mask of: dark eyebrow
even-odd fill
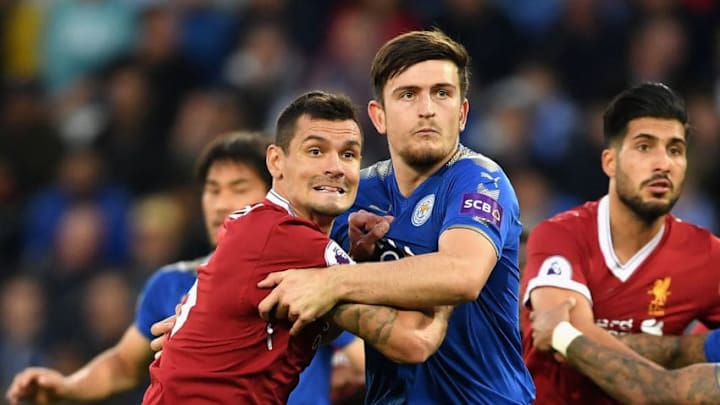
[[[351,140],[346,142],[346,147],[349,148],[356,147],[361,149],[362,147],[362,145],[360,141],[355,140]]]
[[[639,134],[634,135],[633,140],[642,139],[650,141],[655,141],[655,142],[659,141],[659,137],[655,135],[647,133],[639,133]],[[686,145],[686,140],[682,138],[678,137],[673,137],[669,140],[668,144],[679,144]]]
[[[235,186],[250,182],[249,181],[249,180],[245,178],[238,178],[229,182],[228,186]],[[221,184],[215,180],[209,179],[205,182],[206,185],[210,185],[215,186]]]

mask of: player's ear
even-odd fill
[[[465,98],[462,103],[461,106],[460,115],[459,130],[462,131],[466,128],[465,127],[467,120],[469,109],[469,101]]]
[[[610,178],[614,178],[616,173],[616,168],[617,150],[612,147],[608,147],[602,151],[601,156],[601,162],[602,168],[606,175]]]
[[[384,109],[382,103],[376,100],[371,100],[368,104],[368,114],[372,122],[378,133],[382,134],[386,134],[386,122]]]
[[[280,146],[273,144],[268,146],[266,153],[266,165],[271,175],[274,179],[280,179],[283,177],[284,167],[284,152]]]

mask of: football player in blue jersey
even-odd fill
[[[145,381],[153,354],[150,345],[152,324],[175,313],[175,308],[195,281],[197,267],[207,261],[209,256],[190,261],[179,262],[161,268],[148,279],[139,300],[135,322],[129,327],[116,345],[100,354],[75,373],[65,376],[55,370],[38,367],[28,368],[16,376],[7,393],[8,400],[14,404],[24,400],[40,403],[50,403],[63,400],[96,401],[133,388]],[[265,165],[265,150],[268,144],[260,134],[237,132],[220,137],[205,149],[198,161],[197,176],[202,183],[202,208],[208,237],[214,247],[217,243],[217,231],[231,212],[264,198],[271,184],[271,177]],[[334,349],[342,349],[349,357],[351,364],[362,366],[362,341],[346,332],[329,346],[322,349],[301,377],[297,396],[291,397],[290,404],[303,404],[305,399],[314,404],[329,403],[331,357]]]
[[[274,289],[260,305],[261,316],[284,314],[294,323],[293,333],[329,311],[343,310],[336,303],[353,302],[441,312],[446,305],[453,309],[444,343],[422,365],[398,364],[366,346],[366,404],[428,404],[443,403],[502,404],[528,404],[534,400],[534,385],[522,359],[518,317],[519,283],[518,254],[522,225],[516,195],[505,173],[496,162],[459,144],[459,134],[464,128],[468,113],[469,57],[464,47],[437,30],[411,32],[391,39],[376,54],[371,71],[375,99],[368,103],[369,116],[380,134],[387,136],[391,159],[374,164],[363,171],[357,200],[350,213],[337,219],[332,236],[359,260],[372,258],[379,261],[323,269],[293,270],[271,274],[258,286]]]

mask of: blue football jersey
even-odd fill
[[[142,334],[150,340],[154,338],[150,330],[153,324],[175,314],[175,308],[194,283],[197,277],[197,268],[207,262],[208,256],[190,261],[183,261],[168,265],[159,269],[146,281],[139,299],[136,311],[135,325]]]
[[[394,260],[410,255],[437,252],[439,236],[447,229],[464,228],[479,232],[489,240],[496,249],[498,261],[477,300],[456,307],[450,319],[446,338],[436,353],[423,364],[405,365],[392,362],[370,346],[366,344],[366,404],[529,404],[534,398],[534,385],[521,357],[521,340],[519,330],[519,276],[518,261],[519,239],[522,229],[517,198],[508,178],[494,161],[461,145],[451,161],[419,185],[407,199],[399,192],[390,161],[383,161],[363,170],[357,200],[350,212],[361,209],[381,215],[395,216],[388,233],[379,244],[381,260]],[[348,250],[347,220],[349,212],[337,219],[333,231],[334,239]]]

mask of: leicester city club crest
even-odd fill
[[[418,227],[424,224],[428,219],[431,215],[434,204],[435,196],[433,193],[421,199],[416,205],[412,215],[411,221],[414,226]]]

